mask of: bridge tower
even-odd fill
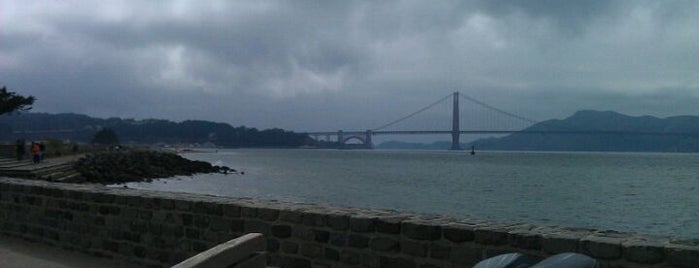
[[[337,138],[338,148],[344,148],[344,135],[342,130],[338,130],[337,134]]]
[[[452,137],[452,141],[451,150],[461,150],[460,143],[459,138],[460,140],[459,111],[459,92],[454,92],[453,95],[453,104],[452,127],[452,131],[451,133]]]
[[[364,143],[366,149],[373,149],[372,138],[372,130],[366,130],[365,134],[365,138]]]

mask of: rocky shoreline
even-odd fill
[[[222,166],[216,166],[204,161],[189,160],[179,155],[173,153],[154,151],[117,151],[92,154],[87,155],[79,159],[74,165],[75,170],[79,172],[87,183],[100,183],[104,184],[147,181],[157,178],[164,178],[182,175],[188,176],[198,173],[214,173],[235,174],[237,171],[228,167]]]

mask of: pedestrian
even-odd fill
[[[33,157],[33,163],[38,164],[40,160],[40,156],[41,150],[39,144],[35,142],[32,142],[31,148],[31,152]]]
[[[16,156],[18,161],[20,161],[23,159],[25,152],[25,141],[22,139],[18,139],[16,142]]]
[[[45,152],[46,148],[43,142],[39,142],[39,146],[40,150],[39,155],[39,162],[42,162],[44,159]]]

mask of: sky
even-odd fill
[[[0,84],[17,93],[38,97],[32,112],[79,113],[97,117],[154,118],[176,120],[201,119],[260,128],[278,127],[298,131],[360,130],[374,128],[411,113],[455,91],[498,108],[536,121],[569,116],[580,109],[612,110],[631,115],[671,116],[684,114],[699,115],[699,1],[652,0],[618,1],[497,0],[449,1],[264,1],[71,1],[67,0],[25,1],[0,1]],[[393,127],[397,129],[450,128],[451,103],[447,102]],[[461,99],[463,110],[475,105]],[[476,123],[463,122],[462,129]]]

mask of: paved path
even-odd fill
[[[55,268],[83,268],[101,267],[108,268],[131,267],[140,267],[124,261],[96,257],[81,252],[71,251],[43,244],[26,241],[21,239],[0,234],[0,267],[5,268],[30,268],[34,267]]]
[[[28,159],[17,161],[16,159],[0,157],[0,176],[25,178],[64,182],[72,182],[79,181],[80,175],[72,166],[83,155],[79,154],[77,155],[73,155],[43,159],[45,160],[37,164]]]

